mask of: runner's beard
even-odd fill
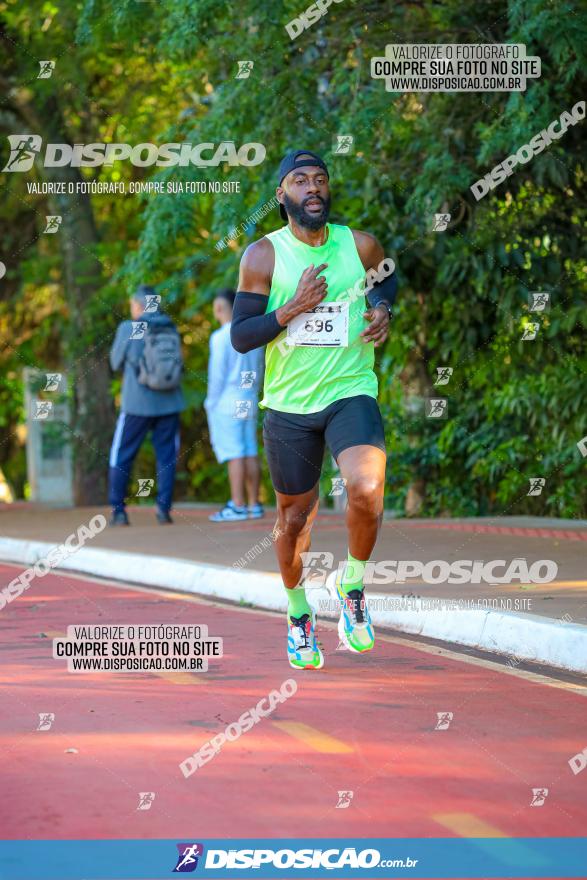
[[[288,215],[299,225],[312,231],[317,231],[325,226],[329,218],[331,200],[329,196],[324,199],[316,196],[310,197],[300,204],[294,201],[284,193],[284,207]],[[306,211],[304,205],[310,198],[314,199],[317,198],[323,203],[321,212],[318,214],[311,214]]]

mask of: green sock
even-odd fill
[[[354,558],[349,551],[347,555],[348,560],[345,567],[341,580],[341,586],[344,593],[348,595],[349,592],[355,589],[363,590],[363,579],[366,562]]]
[[[288,599],[288,616],[299,618],[306,614],[311,615],[312,610],[307,600],[305,592],[305,588],[303,582],[295,588],[286,588],[286,591]]]

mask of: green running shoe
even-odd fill
[[[324,658],[315,638],[315,615],[305,613],[299,618],[288,615],[288,633],[287,650],[290,666],[299,669],[321,669],[324,663]]]
[[[341,614],[338,625],[339,638],[351,652],[362,653],[369,651],[374,647],[375,638],[373,627],[367,606],[364,590],[354,589],[347,594],[343,591],[340,581],[341,576],[337,575],[335,583],[336,595],[341,604]]]

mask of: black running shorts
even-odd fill
[[[376,400],[366,395],[359,395],[334,402],[321,411],[310,414],[296,414],[267,409],[263,425],[264,446],[273,485],[278,492],[291,495],[307,492],[315,486],[320,476],[326,444],[336,460],[344,449],[359,445],[372,445],[385,452],[384,426]]]

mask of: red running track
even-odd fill
[[[587,701],[580,691],[435,647],[389,638],[379,638],[374,654],[361,657],[337,650],[338,639],[333,626],[318,628],[327,663],[322,671],[299,673],[286,665],[284,619],[267,613],[211,604],[176,594],[139,590],[53,573],[33,582],[29,590],[0,612],[3,703],[0,731],[2,754],[2,837],[39,839],[112,838],[307,837],[582,836],[587,829],[587,771],[573,776],[567,760],[587,746]],[[65,661],[52,660],[51,637],[72,624],[199,623],[224,640],[224,657],[201,674],[99,673],[76,675],[66,672]],[[188,779],[181,774],[178,764],[288,678],[296,678],[298,692]],[[55,713],[52,729],[38,732],[38,713]],[[436,730],[437,711],[454,713],[448,730]],[[543,806],[530,806],[533,788],[549,788]],[[139,792],[156,793],[150,810],[138,810]],[[354,791],[350,807],[337,809],[338,791]],[[0,584],[5,585],[20,569],[2,564]]]

